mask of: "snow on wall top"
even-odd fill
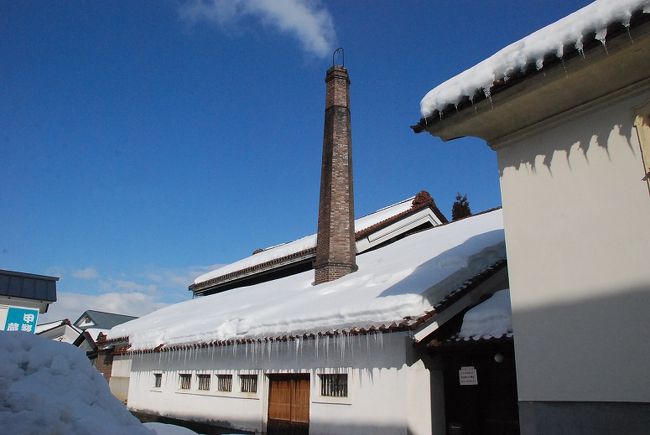
[[[561,59],[563,55],[563,47],[569,45],[574,45],[578,51],[582,52],[583,37],[595,31],[597,40],[605,43],[608,25],[618,22],[628,27],[633,13],[641,10],[645,13],[650,13],[650,0],[597,0],[587,6],[557,21],[504,48],[482,62],[439,85],[427,93],[420,103],[421,115],[424,119],[451,104],[456,105],[466,97],[472,99],[477,91],[483,91],[488,97],[495,81],[506,78],[514,72],[524,69],[534,61],[538,70],[542,68],[545,55],[554,54]]]
[[[460,331],[458,335],[462,338],[498,338],[504,335],[512,332],[512,317],[509,288],[494,293],[494,295],[485,301],[471,309],[465,313]]]
[[[313,234],[294,241],[270,247],[258,253],[216,269],[201,275],[194,280],[194,284],[198,284],[221,276],[293,254],[315,247],[317,235]],[[411,209],[413,197],[381,209],[373,213],[355,220],[355,231],[360,231],[407,210]]]
[[[406,316],[417,317],[432,309],[434,305],[469,278],[483,271],[497,261],[506,258],[501,209],[420,232],[357,258],[359,270],[335,281],[313,286],[313,272],[309,271],[247,287],[242,287],[169,306],[135,320],[115,326],[109,333],[109,339],[128,336],[133,350],[153,348],[157,346],[228,339],[274,337],[357,327],[367,328],[400,321]]]

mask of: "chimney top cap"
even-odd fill
[[[332,58],[332,67],[339,66],[343,67],[345,66],[344,57],[344,50],[342,47],[338,47],[333,53]],[[339,57],[341,62],[338,64],[336,62],[336,55],[339,54]]]

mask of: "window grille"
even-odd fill
[[[320,374],[321,382],[321,396],[332,397],[347,397],[348,393],[348,386],[347,384],[348,378],[347,374]]]
[[[208,374],[199,374],[198,376],[197,374],[198,382],[198,390],[210,390],[210,380],[211,376]]]
[[[162,375],[161,373],[157,373],[155,374],[154,375],[155,379],[154,380],[154,388],[161,388],[162,379]]]
[[[248,393],[257,393],[257,385],[258,375],[241,375],[240,378],[241,392]]]
[[[217,387],[218,391],[223,392],[231,392],[232,390],[232,375],[217,375],[217,379],[218,383]]]
[[[180,389],[187,390],[189,390],[191,386],[191,374],[181,374],[179,375],[180,379]]]

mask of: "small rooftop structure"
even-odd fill
[[[46,312],[49,305],[57,300],[56,295],[56,282],[60,279],[56,277],[20,272],[4,270],[0,270],[0,304],[15,305],[33,308],[38,308],[41,313]]]
[[[189,288],[196,296],[203,296],[242,286],[255,284],[311,270],[316,254],[316,233],[293,241],[257,250],[252,255],[199,276]],[[415,231],[436,226],[447,222],[446,218],[439,210],[430,194],[424,190],[416,195],[354,220],[356,248],[357,255],[394,241]]]
[[[86,310],[73,324],[74,326],[83,331],[91,329],[90,330],[92,336],[93,332],[97,332],[93,338],[96,338],[96,336],[102,330],[106,331],[117,325],[136,319],[138,317],[126,315],[92,310]],[[100,330],[100,331],[93,331],[95,330]]]

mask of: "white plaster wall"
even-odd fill
[[[111,371],[111,377],[129,377],[130,374],[132,361],[130,355],[114,355],[113,359]]]
[[[604,100],[541,124],[496,145],[499,161],[512,302],[519,395],[519,400],[650,402],[650,377],[647,370],[650,357],[650,261],[650,198],[644,176],[638,140],[633,125],[635,108],[650,99],[650,90],[637,88],[633,92]]]
[[[78,338],[79,334],[76,330],[69,326],[65,324],[47,331],[43,332],[38,335],[49,339],[71,344]],[[2,319],[0,315],[0,324]]]
[[[113,359],[111,370],[111,376],[109,380],[109,387],[113,395],[125,403],[128,399],[129,381],[132,360],[129,355],[116,355]]]
[[[310,417],[310,434],[431,434],[430,382],[428,370],[420,363],[407,363],[407,346],[413,346],[407,333],[393,333],[374,336],[359,336],[343,340],[304,340],[299,346],[295,342],[279,343],[264,347],[260,345],[218,347],[200,350],[134,355],[133,360],[128,405],[130,409],[188,419],[211,421],[216,424],[260,432],[265,429],[268,410],[268,373],[309,373],[311,390]],[[233,374],[233,393],[218,393],[215,375],[211,381],[211,392],[198,392],[198,379],[193,375],[191,392],[179,391],[179,373]],[[348,398],[321,397],[319,376],[323,373],[348,373]],[[259,374],[257,394],[240,393],[237,377],[241,374]],[[162,388],[154,389],[154,373],[163,373]],[[420,412],[409,414],[409,407],[416,403]],[[444,407],[437,412],[444,414]]]

